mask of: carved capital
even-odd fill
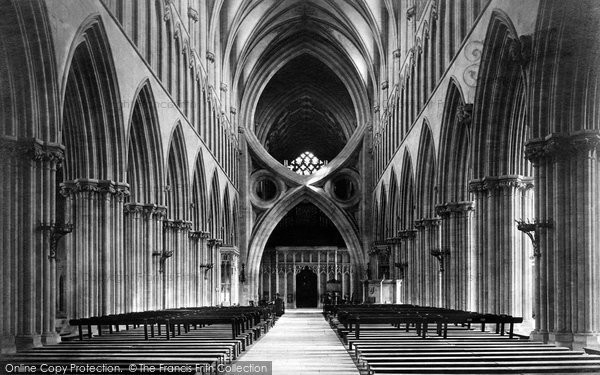
[[[411,6],[411,7],[407,9],[406,14],[406,16],[407,20],[411,20],[415,15],[416,14],[416,10],[415,6]]]
[[[61,184],[61,194],[65,197],[84,192],[90,192],[115,196],[119,199],[122,199],[130,194],[129,189],[129,185],[125,183],[116,182],[109,180],[81,179],[75,179],[77,180],[66,181]]]
[[[42,162],[55,163],[56,168],[60,168],[64,159],[64,152],[65,148],[62,144],[48,143],[35,138],[27,139],[17,139],[2,137],[0,140],[0,154],[5,157],[9,156],[17,158],[29,159],[35,162]]]
[[[220,90],[223,92],[227,92],[228,90],[228,85],[226,83],[222,82],[220,84]]]
[[[386,239],[386,243],[390,245],[396,245],[401,243],[402,239],[403,238],[397,237],[391,237]]]
[[[509,188],[524,189],[529,189],[533,187],[533,178],[513,175],[506,175],[508,176],[486,177],[482,179],[472,180],[469,184],[469,190],[473,193],[500,190]]]
[[[525,154],[528,160],[535,164],[545,160],[550,160],[554,161],[582,156],[587,157],[590,152],[597,152],[600,147],[600,131],[589,129],[570,133],[572,134],[552,134],[544,138],[533,139],[527,142],[525,148]]]
[[[411,229],[407,230],[402,230],[398,232],[398,237],[399,237],[403,240],[414,239],[416,236],[417,230]]]
[[[461,215],[469,211],[473,210],[474,203],[471,201],[462,201],[458,202],[449,202],[441,204],[436,206],[436,214],[443,218],[448,217],[453,214],[457,215]]]
[[[145,207],[141,204],[137,203],[128,203],[123,206],[123,210],[125,214],[139,214],[143,212],[144,208]]]
[[[383,90],[387,90],[389,87],[389,82],[386,80],[381,83],[381,89]]]

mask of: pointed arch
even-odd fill
[[[209,226],[209,230],[214,238],[221,238],[218,236],[222,234],[220,226],[222,212],[221,208],[220,187],[218,172],[215,167],[212,174],[211,186],[210,195],[210,217],[208,218]]]
[[[482,178],[488,176],[515,175],[530,175],[529,167],[523,161],[525,136],[527,131],[525,124],[525,95],[526,79],[520,54],[523,40],[519,38],[509,17],[497,9],[492,15],[485,39],[474,104],[473,155],[477,155],[477,159],[474,158],[474,178]]]
[[[127,181],[130,186],[130,202],[153,204],[162,204],[163,198],[163,170],[162,163],[163,159],[162,144],[155,101],[149,81],[145,80],[140,86],[134,100],[134,106],[131,116],[129,128],[129,143],[127,155]]]
[[[167,191],[167,196],[168,216],[170,219],[187,220],[188,216],[189,198],[188,168],[186,146],[181,124],[178,122],[172,134],[170,142],[167,163],[167,179],[166,183]]]
[[[239,222],[238,216],[239,214],[239,208],[238,197],[236,196],[234,200],[232,211],[232,227],[233,241],[232,245],[237,246],[239,246],[239,226],[238,228]]]
[[[70,180],[81,178],[124,181],[124,148],[123,125],[120,96],[110,47],[103,24],[98,15],[87,19],[79,29],[73,43],[66,75],[63,81],[64,88],[62,121],[63,141],[65,145],[65,179]]]
[[[389,230],[388,237],[395,237],[399,229],[398,225],[399,209],[398,186],[395,169],[392,167],[390,175],[389,200],[388,198],[389,211],[388,215],[389,225]]]
[[[350,255],[351,261],[357,269],[364,269],[365,262],[364,255],[362,251],[362,244],[358,236],[358,229],[346,212],[341,209],[333,202],[325,196],[323,192],[306,186],[301,186],[295,188],[289,192],[285,199],[280,200],[264,215],[257,222],[248,247],[248,252],[247,267],[253,292],[258,291],[258,276],[261,258],[267,241],[277,225],[287,213],[297,205],[304,201],[312,203],[320,209],[334,224],[342,236],[345,242]]]
[[[191,217],[197,231],[198,230],[209,231],[208,222],[209,208],[207,196],[206,174],[203,159],[202,150],[199,150],[196,159],[194,170],[192,186],[192,193],[191,197],[192,205],[192,213]]]
[[[54,41],[52,37],[51,23],[48,16],[47,2],[41,1],[18,2],[5,1],[0,4],[0,13],[3,17],[0,21],[0,33],[2,37],[0,41],[0,82],[0,134],[7,137],[28,139],[35,138],[54,143],[60,143],[60,109],[59,84],[55,58]]]
[[[223,196],[222,209],[223,207],[221,221],[222,235],[223,243],[227,244],[232,245],[233,238],[232,233],[233,233],[232,226],[232,214],[230,198],[229,191],[229,186],[227,185],[224,192]]]
[[[434,215],[435,194],[436,190],[435,183],[435,172],[436,168],[434,143],[432,134],[428,122],[424,120],[421,130],[417,166],[417,186],[418,212],[419,218],[428,218]]]
[[[388,224],[386,219],[387,217],[387,190],[385,184],[386,183],[382,183],[380,188],[379,199],[380,204],[379,215],[377,218],[378,222],[378,229],[375,239],[378,240],[385,240],[388,229]]]
[[[442,121],[440,149],[438,160],[439,169],[438,174],[440,203],[465,201],[469,199],[468,183],[471,178],[470,147],[470,121],[464,117],[469,111],[460,88],[455,80],[451,79],[447,90]]]
[[[414,225],[414,182],[414,176],[413,172],[412,159],[408,150],[405,150],[402,163],[402,170],[400,180],[400,189],[399,193],[401,202],[400,219],[400,225],[403,230],[412,229]]]

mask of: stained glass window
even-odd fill
[[[289,163],[288,168],[297,173],[301,175],[309,175],[320,169],[326,163],[315,156],[315,155],[308,151],[305,151],[296,158]]]

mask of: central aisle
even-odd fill
[[[273,361],[273,375],[303,374],[346,374],[358,375],[359,372],[343,345],[324,319],[320,311],[316,309],[289,309],[277,322],[274,327],[244,354],[240,357],[238,361]]]

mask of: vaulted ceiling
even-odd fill
[[[224,77],[230,77],[233,97],[238,99],[240,110],[239,120],[253,132],[270,154],[278,160],[292,159],[304,151],[311,151],[321,159],[330,161],[342,149],[359,123],[365,123],[375,100],[377,81],[386,63],[385,39],[389,34],[389,20],[396,18],[394,1],[377,0],[218,0],[208,5],[220,18],[211,20],[212,45],[209,49],[219,51]]]

